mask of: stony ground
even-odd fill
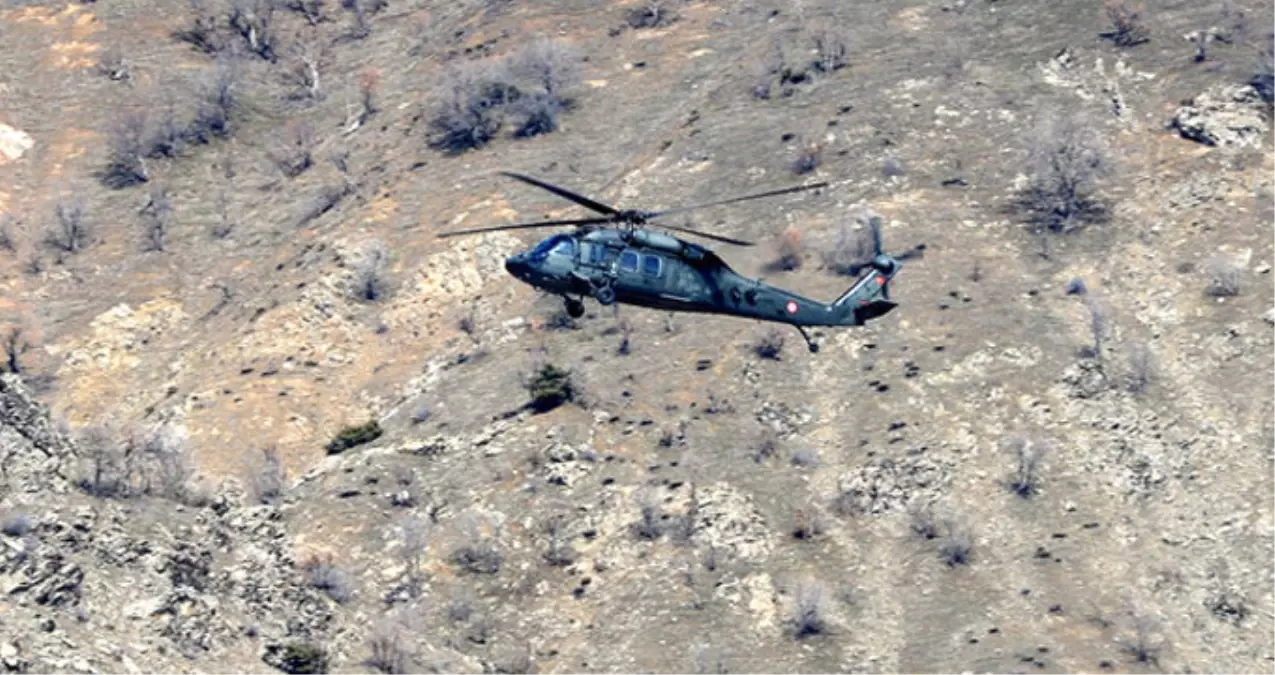
[[[0,663],[12,672],[473,671],[1271,672],[1272,668],[1273,328],[1271,107],[1252,86],[1272,9],[1256,3],[1160,2],[1143,13],[1150,40],[1124,49],[1100,35],[1112,27],[1098,2],[585,2],[320,3],[322,19],[280,6],[272,18],[277,60],[262,58],[227,23],[232,4],[204,2],[227,46],[212,56],[172,37],[193,21],[189,6],[136,0],[116,3],[9,3],[0,13],[0,278],[0,317],[24,328],[19,375],[0,380]],[[865,208],[884,215],[887,249],[927,245],[891,288],[900,309],[861,330],[822,330],[823,351],[810,356],[790,330],[777,360],[753,349],[770,328],[729,318],[690,318],[626,308],[563,323],[559,304],[504,275],[501,260],[547,232],[436,240],[440,230],[579,213],[574,207],[495,175],[500,169],[527,172],[625,207],[659,208],[822,179],[829,189],[695,214],[693,226],[763,242],[718,250],[737,269],[817,298],[835,298],[851,283],[825,262]],[[518,140],[504,127],[487,146],[452,156],[427,144],[444,73],[462,63],[492,63],[542,38],[554,39],[578,72],[556,132]],[[1031,180],[1033,132],[1050,114],[1083,114],[1112,168],[1097,184],[1109,218],[1068,233],[1032,233],[1014,199]],[[145,111],[147,132],[191,121],[220,67],[237,73],[229,135],[147,160],[148,182],[113,190],[98,177],[130,111]],[[578,400],[540,414],[527,409],[527,379],[546,362],[570,371]],[[72,252],[45,239],[77,201],[89,236]],[[847,44],[843,68],[808,68],[819,27]],[[324,448],[343,429],[376,419],[382,435],[331,457]],[[373,241],[389,253],[380,298],[359,297]],[[278,161],[307,124],[312,166],[290,177]],[[172,202],[161,252],[147,233],[156,187]],[[771,269],[787,227],[801,232],[801,268]],[[763,77],[778,47],[805,75],[798,83]],[[798,177],[793,163],[809,143],[820,145],[818,168]],[[305,93],[309,62],[317,64],[317,96]],[[367,82],[377,82],[371,114],[361,104]]]

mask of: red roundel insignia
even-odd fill
[[[798,304],[794,301],[789,301],[786,306],[786,309],[789,314],[795,314],[798,310]]]

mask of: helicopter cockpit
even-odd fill
[[[547,238],[538,243],[527,255],[529,261],[535,263],[541,262],[550,254],[570,256],[574,254],[574,239],[568,234],[559,234]]]

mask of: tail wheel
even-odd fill
[[[596,289],[594,296],[597,301],[603,305],[610,305],[614,303],[616,299],[616,294],[614,289],[609,285]]]

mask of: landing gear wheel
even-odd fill
[[[565,308],[569,317],[573,319],[577,319],[583,316],[585,311],[584,304],[579,300],[569,298],[565,298]]]
[[[793,325],[801,334],[807,344],[808,348],[811,353],[817,353],[819,350],[819,345],[813,341],[813,340],[807,332],[804,327],[797,325]]]
[[[594,296],[597,301],[604,306],[613,304],[616,299],[616,294],[613,288],[608,285],[596,289]]]

